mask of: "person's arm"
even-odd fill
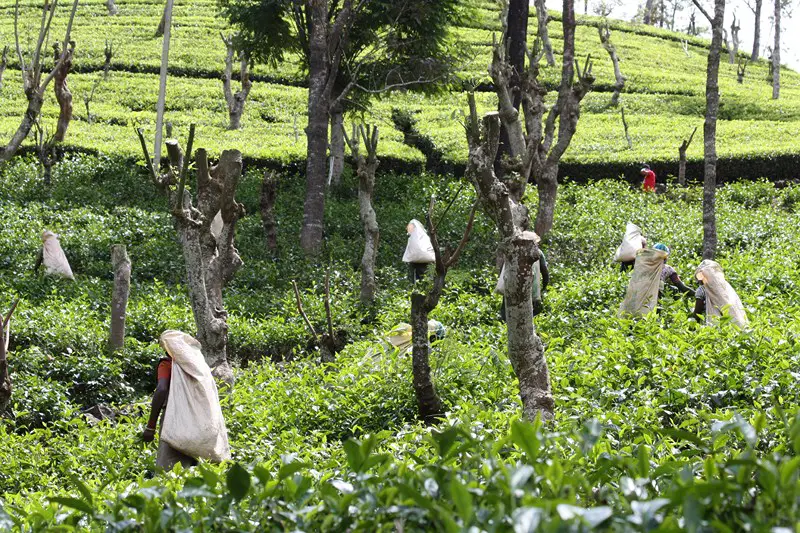
[[[151,410],[147,425],[143,432],[142,437],[145,442],[151,442],[154,437],[158,418],[168,398],[170,385],[170,378],[162,378],[158,380],[157,388],[154,393],[151,405]]]
[[[540,250],[540,259],[539,257],[540,266],[542,291],[546,290],[550,280],[548,264],[544,255]]]
[[[684,284],[680,278],[677,273],[672,273],[669,279],[670,279],[672,285],[676,287],[678,291],[684,294],[693,294],[695,291]]]
[[[705,298],[695,298],[695,306],[692,315],[698,323],[703,323],[703,315],[705,314],[706,310]]]

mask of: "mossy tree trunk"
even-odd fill
[[[127,253],[125,245],[112,245],[112,267],[114,274],[114,286],[112,295],[111,316],[109,343],[109,351],[113,352],[122,349],[124,345],[126,314],[130,289],[131,263]]]

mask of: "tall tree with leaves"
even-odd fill
[[[224,14],[239,31],[238,46],[256,60],[276,63],[288,51],[300,52],[308,72],[308,106],[306,188],[301,246],[308,255],[316,255],[322,251],[326,183],[328,176],[328,134],[332,111],[337,115],[351,92],[358,91],[366,94],[422,84],[437,78],[448,63],[439,60],[447,54],[449,29],[461,13],[458,0],[408,0],[401,2],[388,0],[219,0]],[[337,116],[332,121],[339,125],[338,134],[342,120]],[[339,146],[343,156],[344,145]]]
[[[703,259],[713,259],[716,252],[717,240],[715,206],[717,154],[716,149],[716,128],[719,109],[719,91],[718,82],[720,59],[723,37],[723,26],[725,10],[725,0],[715,0],[713,16],[708,13],[699,0],[692,0],[697,8],[711,24],[712,38],[707,61],[706,106],[704,129],[704,183],[703,206]]]

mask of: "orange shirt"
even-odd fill
[[[171,379],[172,365],[172,359],[164,359],[159,362],[157,369],[157,380],[166,379]]]

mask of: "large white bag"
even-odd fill
[[[663,266],[667,256],[666,252],[653,249],[644,249],[639,251],[635,257],[635,261],[633,273],[627,289],[626,295],[619,309],[619,316],[644,316],[654,310],[657,304]]]
[[[42,250],[42,262],[45,268],[45,274],[60,277],[67,279],[74,280],[74,276],[67,259],[59,243],[58,235],[51,231],[44,230],[41,237],[43,245]]]
[[[626,226],[626,231],[622,242],[615,252],[614,257],[614,262],[626,262],[634,260],[638,251],[643,248],[643,238],[641,229],[629,221]]]
[[[420,263],[427,264],[435,262],[435,255],[431,241],[427,233],[421,223],[413,218],[407,226],[408,238],[408,242],[402,261],[408,263]]]
[[[173,361],[169,395],[163,424],[160,435],[169,445],[185,454],[198,459],[202,458],[212,462],[220,462],[230,458],[230,452],[227,431],[221,409],[216,384],[210,370],[203,357],[200,343],[192,337],[182,332],[174,330],[166,330],[162,335],[160,341],[162,346],[170,355]]]
[[[703,282],[703,287],[706,297],[706,322],[712,322],[725,314],[729,316],[732,322],[741,328],[747,327],[749,323],[742,303],[737,293],[727,281],[720,265],[712,260],[703,260],[695,272],[695,278]]]

